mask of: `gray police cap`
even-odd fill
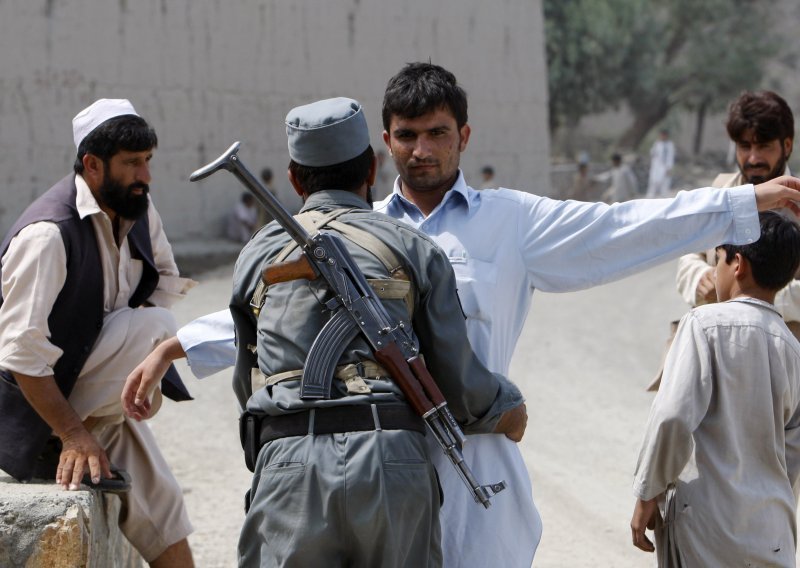
[[[319,101],[292,109],[287,115],[285,120],[288,143],[289,155],[296,163],[311,167],[323,167],[345,162],[362,154],[370,144],[368,128],[361,105],[353,99],[339,97]]]

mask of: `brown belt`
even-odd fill
[[[322,407],[280,416],[262,416],[261,420],[259,441],[261,446],[270,441],[285,437],[378,430],[410,430],[425,434],[425,422],[407,404],[372,404],[370,405],[353,405],[329,407]]]

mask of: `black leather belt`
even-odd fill
[[[259,441],[261,446],[270,441],[285,437],[377,430],[411,430],[425,434],[425,422],[406,404],[376,404],[374,405],[356,405],[329,407],[320,407],[305,411],[279,416],[262,416],[261,420]]]

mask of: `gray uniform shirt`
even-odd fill
[[[415,303],[412,323],[419,349],[456,418],[471,432],[489,432],[493,429],[501,413],[524,402],[520,391],[501,375],[488,371],[473,352],[467,338],[465,319],[457,298],[455,276],[447,257],[430,238],[403,223],[371,210],[366,202],[352,192],[327,190],[310,195],[301,211],[315,210],[325,212],[344,208],[351,209],[336,220],[369,232],[388,246],[401,261],[415,288]],[[322,281],[299,280],[271,286],[257,321],[248,307],[262,269],[274,259],[289,241],[289,237],[277,223],[270,223],[243,248],[235,268],[231,307],[240,323],[246,313],[251,325],[257,325],[258,367],[267,376],[303,368],[311,345],[331,314],[322,303],[331,298]],[[248,378],[239,372],[234,386],[242,405],[255,414],[280,415],[310,407],[395,402],[403,399],[402,391],[388,378],[367,379],[372,393],[348,396],[342,382],[334,381],[331,400],[304,401],[299,398],[299,380],[288,380],[249,394]],[[391,278],[384,266],[373,254],[343,238],[349,252],[368,279]],[[339,364],[375,359],[365,340],[359,336],[345,350]],[[408,310],[403,300],[382,300],[392,320],[408,321]]]

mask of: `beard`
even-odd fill
[[[769,167],[767,163],[763,162],[758,164],[752,165],[745,164],[744,167],[740,165],[740,171],[743,177],[747,182],[755,185],[763,183],[771,180],[782,175],[785,170],[787,158],[785,152],[782,151],[780,159],[776,163],[774,168],[767,175],[758,174],[754,174],[750,171],[755,167],[762,168]]]
[[[129,220],[136,220],[143,216],[148,210],[149,202],[148,198],[149,188],[148,184],[141,182],[135,182],[127,186],[125,186],[110,176],[107,167],[104,176],[103,183],[99,190],[99,195],[104,205],[111,209],[122,218]],[[136,189],[142,189],[142,194],[136,194],[132,192]]]

